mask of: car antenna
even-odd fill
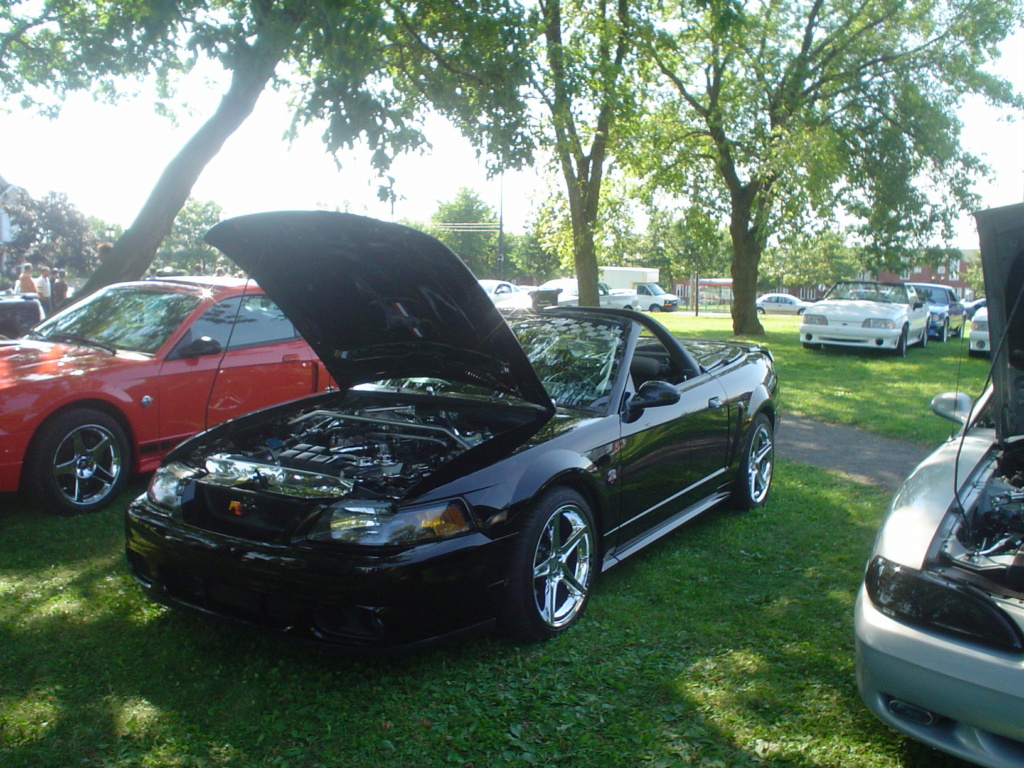
[[[242,288],[242,292],[238,297],[235,313],[231,323],[227,339],[226,339],[211,381],[204,410],[204,431],[210,427],[209,421],[210,405],[215,387],[217,378],[221,369],[228,350],[229,350],[234,331],[237,325],[237,321],[250,284],[253,281],[247,274]]]

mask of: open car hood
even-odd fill
[[[1010,438],[1024,436],[1024,203],[981,211],[975,214],[978,227],[989,318],[997,435],[1002,443]]]
[[[488,388],[553,410],[553,403],[510,328],[464,263],[441,242],[412,228],[355,215],[322,211],[296,211],[255,214],[225,220],[208,231],[205,239],[245,270],[289,317],[343,390],[358,384],[392,378],[427,377],[455,380]]]

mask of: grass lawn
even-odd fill
[[[755,766],[937,768],[962,765],[902,738],[873,719],[858,699],[854,679],[850,610],[887,494],[806,467],[781,465],[770,504],[753,513],[711,512],[602,578],[582,622],[565,636],[544,645],[523,645],[486,637],[391,659],[352,659],[162,609],[146,601],[125,571],[119,511],[67,519],[8,509],[0,513],[0,764],[7,768],[87,768],[253,766],[339,767],[508,766]]]
[[[911,347],[904,360],[882,351],[827,348],[817,351],[803,349],[798,339],[798,319],[793,316],[761,316],[767,334],[763,337],[740,337],[764,344],[770,348],[776,360],[784,411],[820,420],[857,426],[890,437],[936,445],[951,434],[954,424],[932,414],[929,405],[932,397],[941,392],[960,390],[976,397],[982,392],[988,370],[989,358],[969,358],[965,341],[953,337],[944,344],[931,340],[926,348]],[[706,338],[734,339],[730,316],[722,314],[695,316],[691,313],[679,312],[659,315],[659,319],[677,335]]]

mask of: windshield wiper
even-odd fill
[[[45,340],[67,341],[87,346],[96,347],[112,354],[116,354],[117,348],[110,344],[93,339],[81,334],[64,332],[53,333],[47,336],[33,332],[33,334]]]

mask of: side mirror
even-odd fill
[[[960,392],[947,392],[935,396],[931,401],[931,409],[935,414],[961,425],[965,425],[973,406],[973,401],[967,394]]]
[[[208,336],[202,336],[183,346],[177,349],[173,355],[174,359],[186,359],[218,354],[222,353],[222,347],[220,343]]]
[[[680,394],[676,387],[664,381],[651,380],[644,383],[636,394],[629,400],[627,410],[627,421],[634,421],[642,412],[648,408],[670,405],[677,403],[680,399]]]

